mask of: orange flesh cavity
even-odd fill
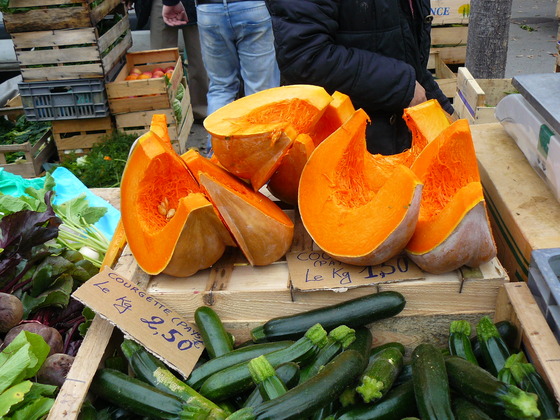
[[[303,223],[317,244],[326,252],[334,254],[359,256],[370,252],[390,236],[404,218],[416,192],[419,182],[416,176],[407,168],[401,165],[394,167],[389,173],[385,173],[367,151],[365,140],[365,127],[369,119],[363,110],[358,110],[342,127],[326,139],[316,148],[305,167],[301,177],[298,203]]]

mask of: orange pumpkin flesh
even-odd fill
[[[240,178],[249,180],[255,190],[260,189],[268,180],[280,163],[282,158],[291,146],[297,135],[311,131],[333,98],[322,87],[307,85],[290,85],[265,90],[239,99],[217,110],[204,120],[204,127],[211,135],[214,154],[224,168]]]
[[[295,140],[292,146],[282,160],[276,171],[271,177],[267,185],[268,190],[278,199],[288,204],[297,205],[298,190],[299,180],[304,166],[315,147],[313,140],[308,134],[300,134]]]
[[[409,168],[398,164],[387,174],[366,150],[365,131],[368,117],[363,110],[357,110],[352,117],[315,149],[304,168],[300,179],[298,203],[303,224],[317,245],[334,259],[353,265],[374,265],[384,262],[403,251],[414,231],[418,215],[422,186],[416,175]]]
[[[316,147],[319,144],[337,129],[354,114],[355,109],[349,96],[340,92],[336,91],[332,94],[332,100],[310,134]]]
[[[428,143],[432,141],[445,129],[451,124],[445,112],[437,100],[432,99],[410,108],[405,108],[403,117],[414,138],[416,139],[415,143],[419,149],[423,149]]]
[[[496,249],[486,211],[482,187],[480,181],[476,157],[469,126],[466,120],[458,120],[447,128],[435,139],[427,145],[417,158],[411,168],[424,183],[424,188],[418,223],[414,234],[406,248],[411,259],[423,270],[437,274],[455,270],[464,265],[475,267],[487,262],[496,255]]]
[[[292,244],[294,225],[292,220],[272,201],[261,193],[253,190],[245,183],[193,150],[190,150],[181,156],[191,172],[203,188],[222,218],[240,248],[251,265],[268,265],[280,259],[287,251]]]
[[[149,131],[139,138],[128,159],[121,182],[121,216],[129,246],[138,264],[146,273],[155,275],[161,273],[184,277],[191,275],[201,269],[209,267],[223,255],[225,245],[219,231],[221,222],[217,219],[212,205],[204,196],[201,189],[178,156],[153,132]]]

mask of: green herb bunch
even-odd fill
[[[100,143],[94,145],[89,153],[84,156],[78,156],[74,154],[69,154],[62,159],[61,166],[66,167],[68,169],[89,188],[113,188],[119,186],[130,149],[137,137],[136,135],[128,134],[118,131],[113,131],[112,135],[104,135],[101,139]]]

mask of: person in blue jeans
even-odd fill
[[[234,101],[242,88],[245,96],[280,85],[280,72],[276,61],[271,18],[264,0],[197,0],[197,17],[203,61],[209,78],[209,87],[207,96],[208,108],[208,115],[220,108]],[[182,25],[188,20],[183,6],[179,0],[163,0],[162,16],[166,24],[172,26]],[[207,153],[211,153],[210,138]]]

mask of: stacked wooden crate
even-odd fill
[[[126,54],[126,62],[113,81],[106,85],[110,110],[115,120],[116,128],[126,133],[140,135],[148,131],[153,114],[165,114],[167,119],[169,135],[175,150],[179,153],[185,152],[187,139],[194,119],[190,102],[190,97],[185,75],[183,70],[182,59],[177,48],[134,52]],[[136,72],[147,74],[153,73],[158,68],[164,70],[168,69],[167,77],[147,78],[139,77],[132,79],[130,75]]]
[[[60,155],[75,149],[87,152],[98,138],[93,139],[91,133],[106,133],[114,128],[107,128],[107,119],[110,115],[105,86],[106,81],[111,80],[122,65],[126,53],[132,44],[132,40],[127,9],[120,0],[9,0],[9,7],[13,13],[3,13],[5,27],[12,39],[22,78],[19,88],[26,117],[32,121],[52,121],[56,145]],[[78,131],[83,134],[83,143],[79,142]]]
[[[432,52],[437,52],[445,64],[465,64],[468,30],[468,26],[470,11],[470,0],[431,0],[431,7],[432,25],[431,36]]]

